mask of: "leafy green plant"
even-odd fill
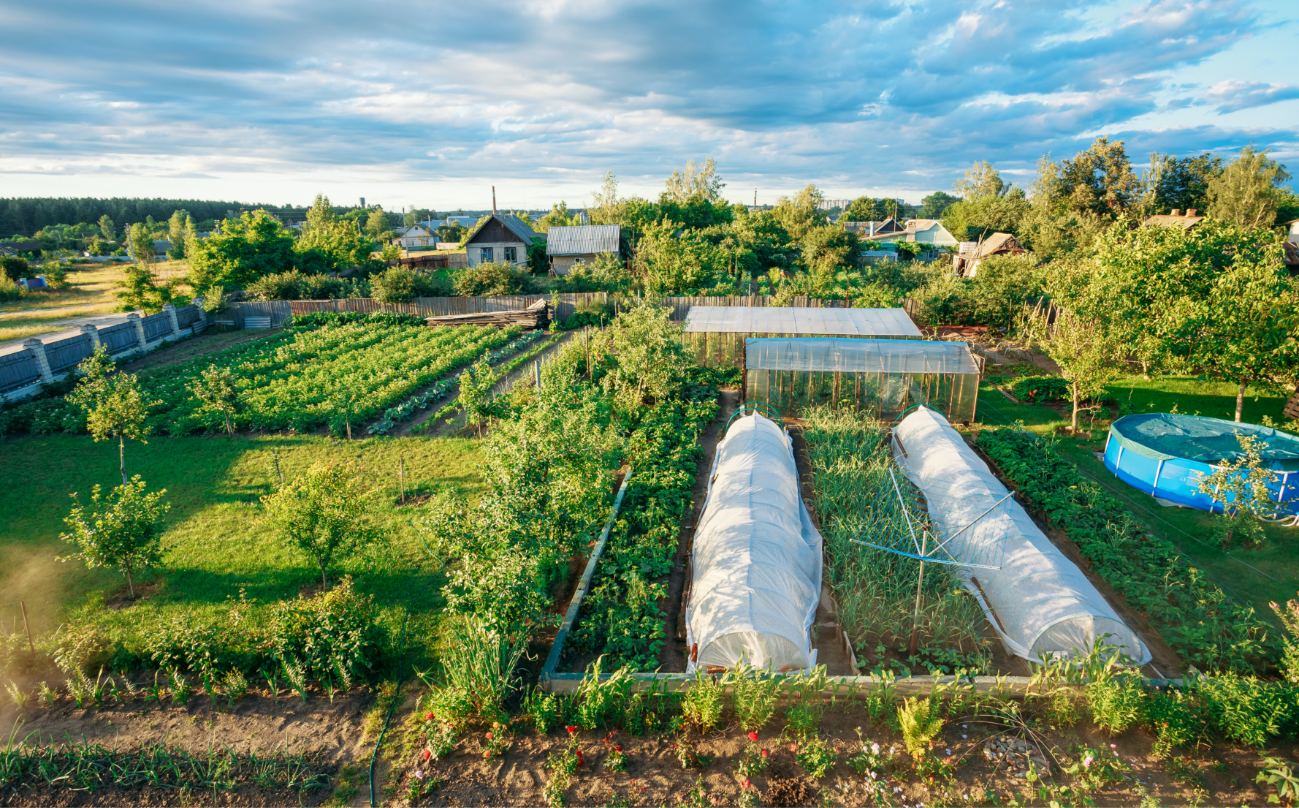
[[[904,744],[909,754],[917,760],[927,755],[929,747],[933,740],[941,731],[945,723],[943,718],[932,699],[921,699],[917,697],[910,697],[903,700],[897,711],[897,719],[903,735]]]
[[[1086,746],[1075,749],[1076,762],[1065,767],[1065,771],[1074,777],[1079,788],[1085,792],[1094,792],[1106,786],[1117,784],[1124,779],[1123,774],[1129,769],[1114,750],[1096,750]]]
[[[895,765],[894,754],[897,748],[890,746],[887,750],[877,742],[862,738],[860,727],[856,730],[858,737],[858,751],[849,757],[848,762],[851,768],[859,775],[874,781],[884,777],[886,772]]]
[[[721,718],[724,705],[724,685],[720,679],[704,674],[702,670],[696,670],[696,678],[686,695],[682,705],[682,712],[688,722],[700,733],[711,732],[717,725]]]
[[[760,747],[755,743],[746,746],[740,757],[736,762],[734,768],[737,774],[742,777],[747,778],[764,773],[769,768],[769,750]]]
[[[1268,795],[1267,799],[1268,803],[1279,803],[1283,801],[1293,805],[1299,797],[1299,778],[1287,762],[1275,757],[1262,755],[1262,769],[1255,778],[1255,782],[1275,786],[1277,793]]]
[[[799,743],[795,756],[797,764],[810,776],[817,779],[821,779],[831,772],[840,754],[840,749],[828,742],[819,738],[810,738]]]
[[[1252,676],[1242,676],[1228,672],[1193,680],[1192,687],[1196,696],[1203,701],[1207,713],[1214,728],[1230,741],[1258,747],[1266,745],[1269,739],[1278,735],[1299,712],[1294,695],[1288,688],[1278,687],[1275,683],[1262,681]]]
[[[185,676],[179,670],[173,669],[168,674],[170,685],[172,701],[185,707],[192,693],[192,687]]]
[[[1143,686],[1139,676],[1123,672],[1115,672],[1110,675],[1098,678],[1087,685],[1086,693],[1090,714],[1097,727],[1111,736],[1119,734],[1138,721],[1144,697]]]
[[[578,725],[589,730],[616,724],[618,714],[627,700],[634,682],[631,670],[625,667],[614,671],[607,679],[602,676],[601,666],[604,658],[597,658],[591,665],[579,686],[576,695],[577,710],[576,715]]]
[[[542,734],[546,734],[559,725],[561,720],[557,695],[552,693],[544,693],[539,686],[530,691],[524,703],[523,711],[533,722],[536,731]]]
[[[707,769],[714,756],[700,751],[693,745],[680,738],[674,745],[676,756],[681,765],[682,769]]]
[[[301,477],[287,481],[273,493],[262,497],[265,519],[284,543],[306,555],[319,569],[323,586],[328,586],[327,570],[337,556],[349,554],[364,546],[382,541],[386,534],[374,524],[371,513],[372,499],[368,491],[355,476],[342,466],[330,463],[315,463]]]
[[[1156,688],[1146,694],[1141,706],[1141,722],[1154,734],[1156,739],[1151,751],[1156,757],[1169,758],[1175,749],[1198,746],[1207,740],[1208,718],[1201,702],[1194,692],[1169,688]]]
[[[134,577],[137,572],[160,564],[164,550],[160,522],[171,506],[163,501],[166,489],[146,494],[146,483],[137,474],[131,481],[113,489],[107,497],[101,496],[101,486],[93,486],[91,495],[92,507],[88,512],[72,494],[75,504],[70,514],[65,520],[71,531],[61,536],[64,541],[77,544],[78,552],[68,558],[82,559],[90,567],[108,566],[118,568],[127,579],[131,600],[135,599]]]
[[[777,704],[780,681],[767,671],[742,668],[737,670],[729,678],[732,691],[732,698],[735,711],[740,721],[741,728],[747,731],[756,731],[765,726],[774,714]]]

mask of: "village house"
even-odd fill
[[[438,232],[428,222],[421,222],[404,229],[392,243],[408,251],[414,248],[422,247],[427,248],[435,248],[439,240]]]
[[[465,242],[468,266],[494,262],[526,265],[528,261],[528,250],[537,236],[525,222],[512,215],[493,213]]]
[[[593,263],[600,254],[619,255],[621,247],[621,225],[587,225],[550,227],[546,235],[546,249],[550,264],[550,274],[561,276],[566,275],[574,265]]]
[[[1158,214],[1146,216],[1142,223],[1145,226],[1158,225],[1167,227],[1180,226],[1188,230],[1194,227],[1208,217],[1199,215],[1197,209],[1189,208],[1184,213],[1179,209],[1173,208],[1169,214]]]
[[[973,250],[966,250],[962,242],[962,251],[953,256],[953,266],[957,275],[972,278],[976,276],[979,265],[984,260],[995,255],[1021,255],[1027,252],[1012,234],[998,231],[975,245]]]

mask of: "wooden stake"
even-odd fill
[[[283,473],[278,460],[278,449],[273,449],[274,466],[279,480],[280,487],[283,487],[284,483]]]
[[[401,493],[401,502],[404,506],[406,499],[404,476],[404,457],[399,456],[399,474]]]
[[[25,601],[20,600],[20,605],[23,617],[25,628],[29,642],[29,646],[31,653],[33,662],[35,662],[36,654],[33,640],[28,619],[27,611],[25,607]]]

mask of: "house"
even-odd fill
[[[1171,214],[1161,215],[1149,215],[1143,221],[1143,226],[1159,225],[1167,227],[1180,226],[1188,230],[1201,222],[1208,217],[1197,215],[1197,209],[1191,208],[1186,209],[1185,214],[1179,209],[1171,209]]]
[[[155,255],[160,258],[166,258],[168,253],[172,248],[171,242],[167,240],[153,240]]]
[[[936,219],[918,219],[908,222],[906,229],[908,236],[907,241],[939,247],[957,247],[960,242]]]
[[[879,235],[891,234],[904,232],[904,227],[891,217],[883,221],[850,222],[846,221],[841,223],[844,229],[857,235],[861,238],[869,238]]]
[[[408,250],[417,247],[435,248],[440,239],[435,227],[432,227],[430,222],[421,222],[404,229],[392,242],[403,249]]]
[[[601,254],[619,255],[621,246],[621,225],[616,225],[552,226],[546,235],[546,250],[550,265],[550,274],[562,276],[568,274],[573,265],[593,262]]]
[[[478,220],[478,217],[463,215],[449,215],[442,224],[449,225],[457,224],[467,229],[473,227]],[[433,224],[431,221],[427,224]],[[438,225],[432,225],[436,228]]]
[[[528,261],[528,250],[537,236],[525,223],[513,215],[493,213],[486,221],[471,234],[465,242],[469,267],[482,263],[501,262],[525,266]]]
[[[0,243],[0,256],[21,256],[26,254],[37,255],[42,249],[41,242],[34,240],[20,241]]]
[[[963,251],[953,256],[953,266],[956,274],[971,278],[976,276],[979,264],[985,259],[995,255],[1021,255],[1027,252],[1012,234],[998,232],[981,241],[973,252],[967,252]]]

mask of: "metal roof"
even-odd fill
[[[587,225],[585,226],[563,226],[550,228],[547,235],[547,255],[580,255],[604,253],[618,253],[620,246],[620,225]]]
[[[968,346],[963,342],[814,338],[746,339],[745,368],[751,370],[829,371],[856,373],[905,373],[978,374],[978,366]]]
[[[537,234],[526,224],[516,216],[509,214],[493,214],[483,221],[482,227],[494,218],[521,240],[524,244],[531,245]],[[471,241],[482,228],[481,226],[474,229],[465,242]]]
[[[841,308],[708,306],[692,306],[687,314],[685,332],[832,335],[878,337],[921,337],[922,333],[902,308],[853,309]]]

